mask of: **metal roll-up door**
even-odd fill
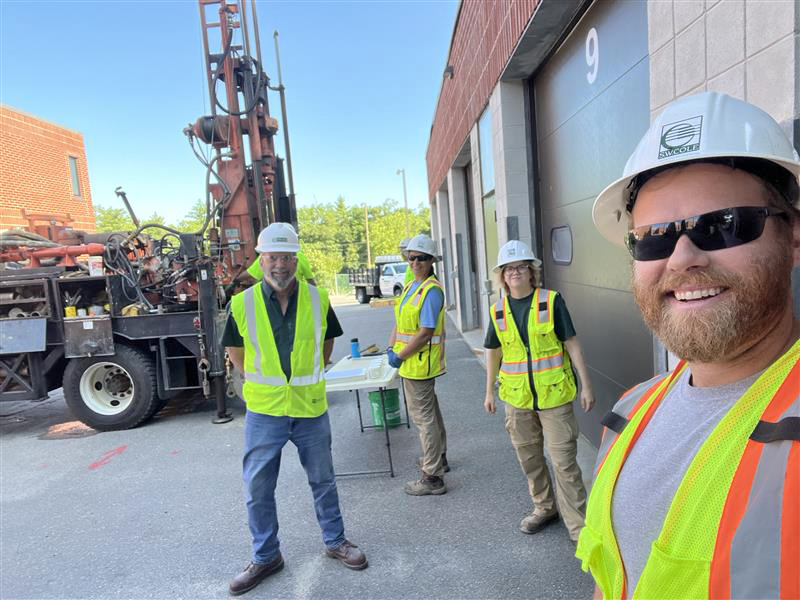
[[[601,431],[600,419],[627,388],[653,375],[653,338],[644,325],[630,290],[629,257],[624,249],[609,244],[594,228],[590,212],[594,199],[605,186],[620,176],[625,162],[649,124],[649,69],[646,1],[595,1],[548,62],[534,75],[533,86],[538,163],[540,224],[546,287],[563,293],[590,369],[597,405],[589,416],[575,406],[582,432],[597,446]]]

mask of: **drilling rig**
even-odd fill
[[[184,233],[158,223],[140,223],[123,189],[115,190],[136,224],[133,231],[91,234],[57,226],[47,235],[15,230],[0,232],[0,400],[41,400],[61,386],[68,406],[77,419],[98,430],[128,429],[145,423],[180,392],[200,392],[216,405],[215,424],[230,421],[226,400],[235,394],[231,369],[220,343],[229,298],[240,289],[246,268],[256,259],[255,245],[259,231],[273,221],[296,222],[287,135],[286,142],[290,194],[284,185],[283,160],[276,156],[274,142],[279,122],[269,114],[268,91],[279,92],[286,125],[284,85],[271,86],[262,62],[255,0],[198,0],[211,114],[202,116],[183,130],[192,151],[205,168],[206,218],[198,232]]]

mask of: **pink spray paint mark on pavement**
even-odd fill
[[[174,456],[178,455],[181,451],[179,450],[174,450],[170,452],[170,455]]]
[[[122,453],[127,449],[128,445],[123,445],[107,452],[97,461],[89,465],[88,470],[95,470],[109,463],[113,457]]]

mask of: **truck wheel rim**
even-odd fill
[[[96,413],[109,416],[118,415],[127,409],[133,401],[135,386],[129,373],[117,364],[109,362],[101,362],[91,365],[81,376],[79,387],[82,400],[89,409]]]

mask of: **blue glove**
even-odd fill
[[[387,352],[388,359],[389,365],[395,368],[400,368],[401,364],[403,363],[403,359],[402,359],[390,348]]]

